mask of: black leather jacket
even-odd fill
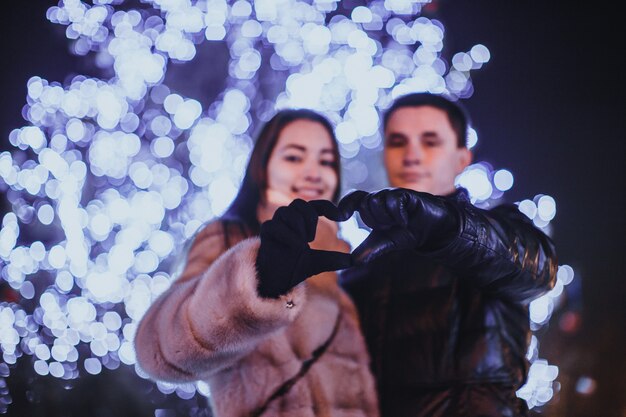
[[[530,333],[527,305],[529,301],[551,289],[555,282],[557,263],[552,241],[539,230],[513,205],[501,206],[486,212],[470,205],[466,192],[462,190],[448,197],[453,204],[461,221],[458,235],[442,249],[429,253],[410,251],[392,253],[365,266],[344,271],[340,282],[353,298],[359,311],[363,330],[372,358],[372,369],[377,379],[382,416],[392,417],[495,416],[522,416],[527,414],[526,403],[516,397],[515,392],[525,381],[528,368],[526,357]]]

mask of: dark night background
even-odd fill
[[[480,137],[474,159],[490,162],[496,167],[509,169],[515,175],[515,186],[506,194],[511,202],[544,193],[553,196],[557,203],[557,216],[552,222],[560,264],[571,264],[576,274],[575,281],[567,289],[566,306],[554,314],[540,346],[540,355],[559,367],[561,390],[543,411],[547,416],[626,416],[626,279],[624,257],[626,230],[624,220],[625,106],[624,101],[626,77],[621,66],[624,34],[617,21],[619,14],[604,3],[578,5],[563,1],[524,2],[516,1],[450,0],[433,4],[427,16],[439,18],[446,27],[444,55],[467,50],[478,42],[488,46],[492,60],[473,74],[475,93],[466,103]],[[0,11],[1,72],[0,81],[0,150],[10,150],[7,139],[10,131],[25,124],[21,116],[28,77],[38,75],[50,81],[63,82],[73,74],[100,75],[89,67],[85,59],[69,54],[63,26],[53,25],[45,19],[45,11],[54,1],[4,2]],[[576,382],[582,375],[596,380],[596,389],[585,396],[575,391]],[[565,316],[579,313],[582,320],[574,331],[565,332],[560,325]],[[61,390],[52,402],[72,401],[70,391]],[[57,415],[43,404],[34,415]],[[11,391],[17,406],[22,395]],[[12,390],[24,388],[18,380]],[[24,384],[51,383],[25,380]],[[123,415],[119,411],[97,415]],[[9,380],[19,378],[14,369]],[[132,384],[126,384],[125,391],[134,389]],[[132,415],[144,415],[137,408]],[[92,387],[101,391],[103,383]],[[64,415],[74,415],[66,408]]]

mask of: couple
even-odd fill
[[[140,322],[135,340],[138,364],[154,378],[176,382],[204,380],[210,385],[214,416],[525,416],[526,406],[514,396],[527,374],[528,302],[553,286],[557,265],[551,241],[514,208],[507,206],[486,211],[471,206],[464,190],[455,190],[454,178],[472,161],[465,143],[468,122],[464,112],[457,104],[432,94],[413,94],[397,99],[384,116],[384,159],[389,181],[394,188],[370,194],[358,190],[339,201],[339,152],[331,125],[322,116],[307,110],[281,110],[263,127],[252,153],[241,189],[225,216],[203,228],[196,236],[187,255],[185,269],[171,287],[155,301]],[[337,237],[336,221],[348,218],[356,210],[373,232],[351,255],[349,246]],[[343,270],[341,287],[337,284],[337,270]]]

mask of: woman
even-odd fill
[[[286,110],[278,113],[264,126],[253,150],[240,192],[225,215],[199,232],[190,248],[183,273],[166,292],[155,301],[139,324],[135,340],[138,364],[155,379],[177,382],[204,380],[210,385],[212,407],[216,416],[378,416],[377,401],[367,353],[353,304],[337,285],[335,272],[328,272],[341,267],[349,250],[348,245],[337,238],[337,224],[324,219],[317,222],[316,203],[306,203],[311,200],[337,200],[339,195],[339,153],[331,126],[325,118],[309,110]]]

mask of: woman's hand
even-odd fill
[[[259,279],[258,291],[261,296],[269,298],[275,298],[286,293],[292,288],[309,277],[324,272],[347,268],[351,265],[351,254],[330,251],[310,249],[309,243],[315,239],[319,215],[315,204],[308,203],[300,199],[296,199],[287,206],[278,208],[273,215],[272,219],[262,224],[260,233],[261,243],[256,262]]]

